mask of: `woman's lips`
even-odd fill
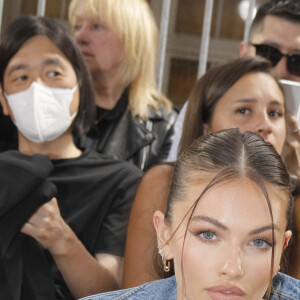
[[[81,50],[82,55],[85,57],[92,57],[93,55],[89,52]]]
[[[244,299],[245,294],[246,295],[243,290],[235,286],[223,285],[218,285],[220,286],[216,286],[206,289],[206,290],[210,297],[214,300],[240,300]]]

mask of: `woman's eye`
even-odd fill
[[[99,24],[95,24],[93,25],[94,29],[99,30],[103,29],[103,26]]]
[[[254,239],[250,244],[258,248],[262,248],[266,249],[267,248],[272,247],[271,243],[270,243],[263,239]]]
[[[273,110],[275,111],[270,111],[269,114],[270,117],[275,118],[282,117],[283,115],[283,113],[279,111]]]
[[[209,231],[206,231],[199,233],[199,236],[205,240],[215,240],[217,238],[214,232]]]
[[[237,113],[241,114],[246,115],[250,113],[250,109],[246,108],[241,108],[237,110]]]
[[[81,29],[81,25],[74,25],[73,27],[74,31],[79,31]]]

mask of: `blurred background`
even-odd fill
[[[205,0],[171,0],[170,17],[168,29],[167,43],[162,86],[162,90],[173,102],[180,109],[188,96],[189,92],[197,77],[199,55],[203,22],[205,7]],[[248,11],[249,0],[214,0],[211,27],[209,48],[207,64],[207,68],[219,63],[232,59],[237,58],[239,54],[239,43],[243,39],[245,23]],[[0,0],[0,8],[3,7],[1,33],[14,18],[24,14],[37,14],[40,9],[44,10],[46,16],[57,19],[64,24],[67,30],[71,30],[67,18],[69,4],[71,0],[50,0],[46,1],[32,0]],[[163,6],[163,0],[147,0],[152,9],[159,27],[161,18]],[[267,0],[256,0],[256,7],[265,1]],[[40,7],[43,2],[44,7]]]

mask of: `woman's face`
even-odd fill
[[[71,64],[60,49],[46,36],[35,36],[27,41],[11,59],[8,64],[5,71],[4,76],[3,88],[5,93],[8,95],[23,91],[29,88],[34,81],[44,86],[55,88],[64,88],[73,89],[77,82],[76,74]],[[74,93],[70,108],[70,114],[73,115],[78,110],[79,102],[79,92],[77,88]],[[11,112],[8,103],[4,100],[4,107],[13,118],[12,110]]]
[[[285,139],[286,134],[284,98],[282,93],[274,79],[268,74],[260,72],[261,73],[252,73],[245,75],[236,82],[220,99],[216,105],[210,123],[205,125],[208,132],[213,132],[225,129],[234,128],[238,127],[242,131],[251,131],[257,133],[267,141],[272,144],[279,154],[281,154]]]
[[[89,17],[86,10],[86,5],[82,4],[77,9],[75,15],[74,38],[79,47],[87,65],[92,74],[99,72],[117,72],[121,63],[123,54],[123,46],[120,40],[110,29],[106,28],[99,22],[92,21]]]
[[[175,271],[177,284],[177,299],[192,300],[261,300],[267,289],[270,277],[272,245],[272,224],[266,199],[258,186],[247,178],[226,181],[211,188],[200,200],[193,214],[187,230],[187,234],[184,242],[185,231],[188,219],[183,217],[206,186],[200,185],[191,187],[183,202],[174,204],[171,224],[165,222],[161,213],[157,212],[158,222],[158,246],[163,247],[164,253],[168,259],[174,258]],[[286,224],[286,205],[281,198],[282,192],[274,190],[267,186],[272,208],[274,220],[275,257],[273,274],[277,273],[281,255],[285,239],[289,239],[291,232],[285,232]],[[176,232],[177,227],[184,218],[184,221]],[[168,241],[174,231],[176,234]],[[182,254],[183,243],[185,248]],[[180,262],[183,261],[183,268]]]

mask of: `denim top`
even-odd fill
[[[80,300],[123,300],[127,299],[134,300],[155,300],[159,299],[176,300],[177,298],[177,286],[175,276],[169,278],[150,282],[137,287],[116,291],[109,292],[83,298]],[[300,300],[300,281],[296,279],[281,273],[278,273],[273,280],[273,286],[275,291],[271,296],[270,300]]]

